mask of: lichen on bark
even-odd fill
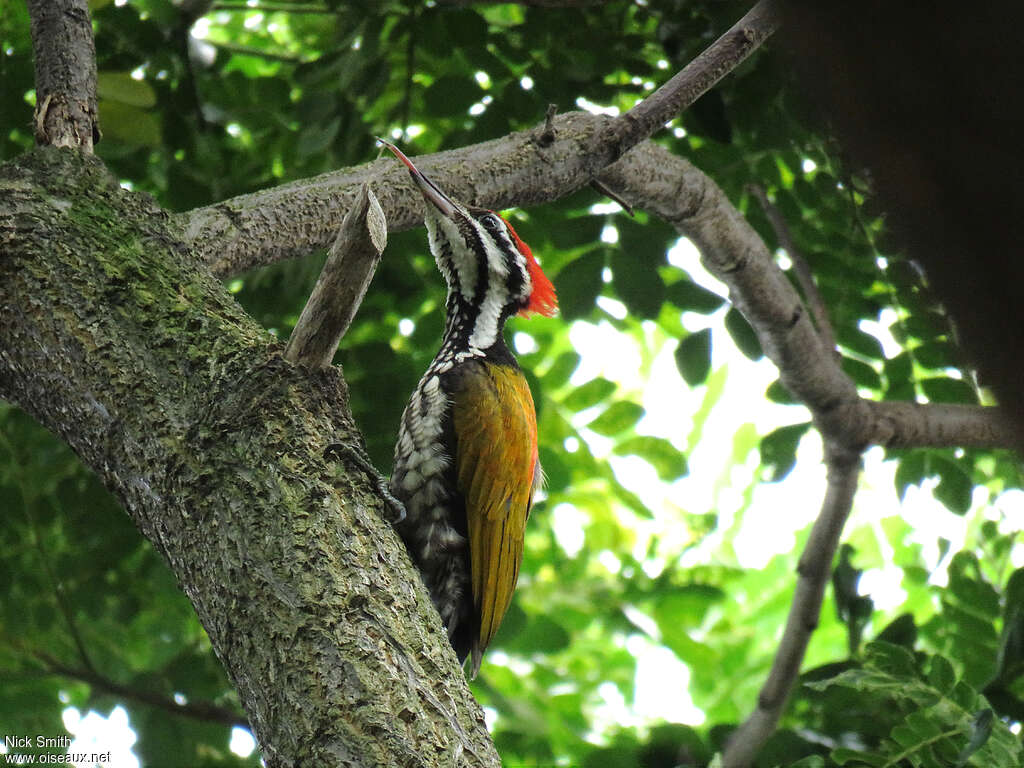
[[[369,477],[322,458],[328,442],[359,442],[340,370],[307,370],[284,361],[280,343],[248,317],[177,234],[169,216],[147,196],[121,189],[99,161],[71,150],[39,149],[0,169],[0,396],[13,401],[67,441],[120,499],[140,529],[165,556],[238,689],[269,765],[498,765],[478,706],[469,693],[427,597],[397,539],[380,515],[380,500]]]

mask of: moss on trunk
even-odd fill
[[[249,318],[179,238],[167,213],[146,196],[122,190],[98,160],[70,150],[41,149],[0,168],[0,395],[15,402],[68,442],[118,496],[140,529],[166,557],[236,685],[270,766],[498,765],[478,706],[469,693],[427,597],[395,536],[380,515],[381,503],[368,477],[322,459],[327,443],[361,441],[348,410],[345,384],[338,369],[308,371],[286,363],[276,340]]]

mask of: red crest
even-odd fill
[[[525,307],[518,314],[525,317],[532,313],[536,313],[548,317],[553,316],[557,310],[557,296],[553,285],[544,273],[529,247],[518,235],[506,218],[502,217],[516,245],[525,258],[532,285],[532,292]]]

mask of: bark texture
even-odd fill
[[[28,0],[35,61],[36,100],[35,135],[38,144],[62,147],[78,147],[89,153],[100,138],[96,92],[97,73],[94,43],[87,0]]]
[[[269,766],[415,766],[498,765],[479,707],[473,700],[421,583],[390,528],[380,517],[380,497],[364,473],[333,466],[321,457],[327,443],[359,440],[348,411],[346,388],[337,369],[309,371],[284,361],[279,344],[245,314],[193,253],[183,246],[166,213],[147,197],[122,190],[97,160],[75,151],[43,148],[0,170],[0,396],[15,402],[67,442],[119,497],[141,531],[163,552],[238,689]]]

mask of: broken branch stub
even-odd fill
[[[288,341],[284,355],[289,361],[315,368],[330,365],[339,342],[351,323],[364,297],[387,241],[387,224],[383,210],[368,184],[364,184],[351,208],[344,218],[317,282]]]

